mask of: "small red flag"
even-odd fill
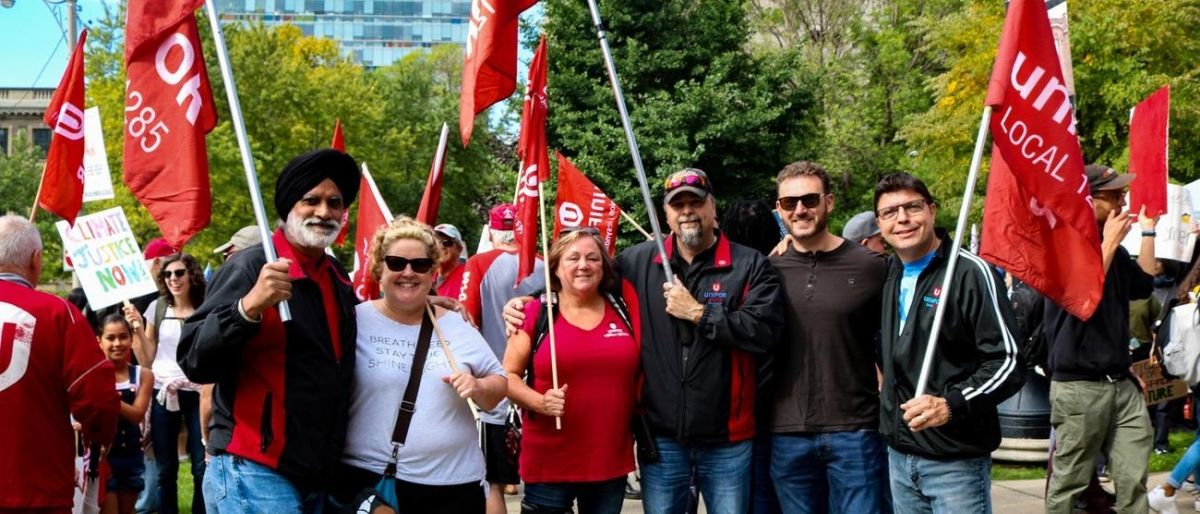
[[[1130,147],[1129,172],[1136,175],[1136,180],[1130,183],[1130,212],[1139,213],[1141,207],[1145,205],[1147,216],[1155,217],[1167,212],[1168,142],[1170,98],[1169,84],[1161,88],[1136,106],[1132,112],[1130,124]]]
[[[345,153],[344,138],[340,119],[336,119],[331,142],[331,148]],[[349,209],[345,209],[341,221],[342,227],[334,243],[336,245],[341,246],[347,239],[349,232]]]
[[[547,115],[546,42],[544,36],[540,42],[531,64],[522,115],[518,153],[521,158],[521,169],[516,206],[517,212],[514,227],[514,235],[518,248],[519,267],[514,287],[533,272],[537,253],[536,239],[538,227],[539,203],[539,183],[548,176],[548,150],[545,137],[545,127]]]
[[[150,0],[130,0],[126,31],[126,58],[127,76],[124,159],[124,180],[134,195],[147,209],[155,220],[164,238],[175,248],[181,248],[196,233],[208,225],[211,217],[212,200],[205,137],[216,125],[216,112],[193,11],[204,3],[199,1],[165,2]]]
[[[443,124],[438,146],[431,167],[416,217],[417,221],[433,226],[436,224],[440,204],[446,157],[448,130],[448,125]]]
[[[84,49],[87,33],[86,28],[81,34],[62,78],[45,112],[43,121],[53,129],[53,133],[36,201],[38,205],[68,221],[72,225],[82,206],[84,186],[84,174],[83,161],[85,144],[84,139]]]
[[[472,0],[465,52],[464,67],[460,96],[460,131],[463,147],[467,146],[472,135],[475,116],[492,105],[509,97],[515,91],[516,83],[518,44],[518,18],[521,12],[535,4],[538,0]]]
[[[371,274],[371,266],[372,243],[377,230],[388,225],[393,218],[368,171],[364,165],[360,186],[361,193],[358,203],[354,268],[351,275],[354,292],[360,300],[367,301],[379,298],[380,286]]]
[[[1009,271],[1072,314],[1086,320],[1092,315],[1102,297],[1103,273],[1099,235],[1075,127],[1075,119],[1043,0],[1013,0],[1009,5],[986,101],[995,108],[989,122],[994,144],[985,206],[981,256]]]
[[[620,207],[596,186],[561,153],[556,153],[559,165],[558,172],[558,190],[555,208],[555,234],[561,233],[564,228],[572,227],[594,227],[598,229],[610,255],[614,255],[621,211]]]

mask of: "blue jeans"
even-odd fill
[[[321,514],[325,499],[324,491],[301,491],[286,478],[265,466],[228,454],[211,456],[208,470],[204,478],[203,491],[208,512],[214,514],[267,513],[279,514],[286,513]]]
[[[1198,439],[1190,445],[1181,459],[1173,469],[1166,482],[1173,487],[1178,489],[1182,487],[1188,476],[1194,473],[1200,465],[1200,439]]]
[[[526,514],[556,514],[571,513],[573,503],[578,502],[579,514],[620,514],[623,505],[626,480],[624,476],[616,479],[598,482],[566,483],[526,483],[521,513]]]
[[[642,468],[643,506],[647,514],[680,514],[686,509],[690,476],[695,471],[700,493],[709,514],[745,514],[749,505],[749,469],[751,461],[752,441],[748,440],[735,443],[693,444],[682,444],[670,438],[655,437],[662,458],[658,462],[644,464]]]
[[[789,513],[863,512],[884,513],[891,511],[888,489],[888,469],[886,447],[882,437],[875,431],[862,431],[792,434],[776,434],[772,442],[771,473],[783,511]]]
[[[781,506],[770,475],[772,451],[772,436],[769,424],[761,422],[753,443],[751,471],[751,499],[750,514],[782,514]]]
[[[144,487],[138,497],[135,507],[136,514],[146,514],[159,511],[159,494],[157,460],[147,454],[144,458],[145,467],[143,477]]]
[[[182,423],[186,423],[187,440],[186,447],[190,459],[193,478],[193,491],[201,490],[205,468],[204,448],[201,439],[199,407],[200,392],[180,390],[178,394],[180,411],[170,412],[155,400],[151,402],[151,436],[159,473],[158,482],[160,489],[160,514],[178,514],[178,472],[179,464],[177,444]],[[205,514],[203,494],[193,494],[192,514]],[[157,397],[159,389],[154,389],[154,397]]]
[[[991,514],[990,483],[991,457],[970,458],[949,460],[935,460],[907,454],[889,448],[890,478],[894,513],[899,514],[953,514],[962,513]]]

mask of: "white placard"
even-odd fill
[[[1191,211],[1193,218],[1197,218],[1200,213],[1196,211],[1200,210],[1200,179],[1184,186],[1183,187],[1189,198],[1191,203],[1192,209]]]
[[[97,213],[78,217],[73,228],[64,221],[57,222],[56,227],[63,241],[65,253],[70,259],[91,307],[95,310],[156,291],[156,286],[148,266],[121,207],[115,207]]]
[[[114,191],[106,152],[98,107],[92,107],[85,110],[84,123],[85,150],[84,157],[84,168],[85,172],[83,202],[114,198]]]
[[[1191,233],[1193,217],[1192,204],[1182,185],[1167,184],[1167,212],[1160,217],[1155,230],[1157,234],[1155,241],[1155,258],[1166,259],[1190,263],[1197,235]],[[1133,255],[1139,255],[1141,239],[1139,226],[1136,221],[1121,244]]]

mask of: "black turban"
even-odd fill
[[[285,220],[295,205],[304,195],[326,179],[331,179],[338,188],[347,207],[355,201],[360,184],[360,174],[355,160],[348,154],[335,150],[326,148],[309,152],[294,158],[286,165],[276,182],[274,202],[280,219]]]

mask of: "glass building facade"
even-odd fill
[[[216,0],[222,23],[238,21],[260,21],[268,25],[290,23],[300,28],[305,35],[337,40],[344,51],[366,67],[379,67],[386,66],[408,54],[440,44],[465,45],[469,23],[470,0]]]

